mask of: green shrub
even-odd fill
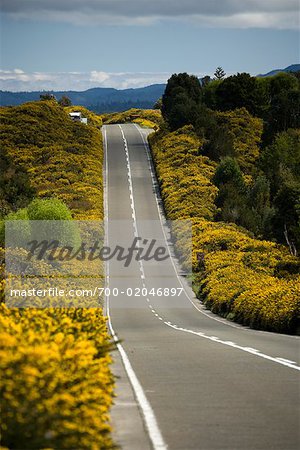
[[[27,208],[29,220],[72,220],[72,215],[69,209],[61,200],[57,199],[34,199]]]
[[[5,243],[5,222],[11,221],[9,225],[10,229],[10,235],[14,234],[14,243],[16,246],[22,242],[24,242],[24,239],[30,239],[31,233],[29,220],[27,210],[28,209],[24,208],[12,213],[8,214],[5,219],[0,221],[0,246],[4,247]],[[22,221],[21,223],[18,221]]]
[[[60,244],[65,245],[78,246],[80,243],[80,238],[79,231],[75,223],[72,219],[72,214],[68,207],[59,199],[34,199],[29,205],[27,209],[28,211],[28,218],[32,221],[38,220],[43,222],[41,227],[30,224],[34,229],[34,234],[33,238],[37,238],[40,240],[56,239],[60,241]],[[52,220],[59,221],[53,225]]]

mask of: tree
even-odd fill
[[[168,115],[168,123],[172,130],[175,130],[182,127],[186,125],[194,124],[197,122],[197,118],[199,113],[198,105],[194,102],[183,92],[178,92],[175,99],[173,106]]]
[[[201,102],[201,86],[197,77],[186,73],[182,73],[178,74],[174,74],[168,81],[165,92],[162,98],[162,114],[164,118],[168,123],[171,129],[174,130],[185,125],[194,124],[197,119],[197,110]]]
[[[0,165],[1,169],[0,186],[0,219],[4,216],[15,209],[24,207],[33,196],[34,190],[30,183],[30,180],[26,168],[14,161],[14,153],[10,151],[6,147],[7,143],[3,137],[4,132],[2,135],[2,148],[0,154]],[[14,127],[10,127],[10,133],[13,128]]]
[[[300,80],[300,71],[295,71],[297,72],[289,72],[289,73],[299,80]]]
[[[159,98],[155,103],[153,107],[153,109],[160,110],[162,109],[162,98]]]
[[[272,77],[257,77],[256,80],[256,95],[259,100],[257,103],[256,108],[256,115],[264,119],[265,121],[268,120],[268,115],[271,101],[271,97],[270,86]]]
[[[225,78],[226,74],[222,67],[218,66],[214,73],[214,76],[216,80],[221,80]]]
[[[223,157],[218,166],[214,175],[213,180],[214,184],[219,188],[223,185],[229,183],[233,183],[240,191],[244,191],[245,187],[243,176],[238,163],[235,158],[229,157]]]
[[[16,246],[22,246],[25,240],[29,241],[31,236],[30,231],[30,224],[28,220],[27,208],[23,208],[18,210],[15,212],[11,212],[6,216],[4,220],[0,220],[0,246],[3,247],[5,246],[5,221],[12,221],[9,225],[9,230],[10,238]],[[19,220],[21,222],[15,222]]]
[[[288,131],[277,134],[273,143],[263,150],[260,160],[260,166],[267,176],[271,186],[271,193],[275,210],[275,216],[273,222],[273,233],[279,242],[284,242],[289,246],[291,254],[296,254],[300,249],[300,130],[290,129]]]
[[[268,132],[271,140],[275,133],[288,130],[290,128],[300,128],[300,90],[287,90],[277,94],[272,98],[270,107],[269,111]]]
[[[207,85],[211,82],[211,77],[208,75],[205,76],[200,79],[201,85],[203,87]]]
[[[205,105],[209,108],[215,110],[217,109],[217,102],[216,91],[218,87],[222,82],[222,80],[213,79],[213,80],[203,86],[202,93],[202,100]]]
[[[289,91],[290,90],[294,90],[299,88],[299,81],[296,77],[291,74],[287,73],[278,73],[278,74],[272,77],[270,77],[270,87],[271,97],[273,97],[283,92]]]
[[[249,208],[252,212],[251,223],[246,223],[245,221],[245,226],[253,232],[256,236],[268,238],[273,234],[271,229],[272,225],[271,223],[274,216],[274,208],[271,207],[270,198],[270,184],[267,178],[263,175],[259,175],[255,180],[249,192],[248,198]]]
[[[49,239],[49,237],[57,239],[63,245],[69,245],[73,246],[78,245],[80,241],[80,237],[76,222],[72,220],[72,213],[66,204],[57,198],[49,198],[47,199],[35,199],[28,205],[27,210],[28,217],[30,221],[43,221],[43,223],[37,225],[34,229],[34,233],[36,233],[40,241]],[[56,220],[55,224],[51,223]]]
[[[246,196],[246,188],[242,173],[236,159],[229,157],[225,157],[220,162],[216,170],[213,180],[214,183],[219,189],[218,195],[216,200],[216,204],[219,209],[216,218],[220,220],[241,224],[241,220],[245,214]]]
[[[281,73],[277,75],[269,78],[269,98],[268,107],[264,116],[266,123],[264,137],[266,144],[270,144],[273,140],[275,135],[279,132],[285,131],[291,128],[300,128],[300,79],[299,79],[291,74]]]
[[[217,215],[217,219],[229,222],[233,222],[246,228],[254,233],[257,237],[267,237],[271,235],[271,224],[274,214],[274,209],[270,204],[270,186],[266,177],[262,175],[258,176],[250,188],[245,183],[243,175],[237,162],[234,158],[228,157],[224,157],[221,161],[216,170],[213,181],[219,189],[219,192],[216,200],[216,204],[219,209]]]
[[[60,106],[65,107],[73,106],[72,105],[72,103],[69,97],[65,96],[62,96],[59,100],[58,102]]]
[[[290,129],[288,131],[277,134],[272,144],[264,148],[261,155],[259,163],[260,167],[264,172],[270,182],[272,195],[275,196],[283,182],[288,179],[292,180],[293,179],[300,183],[300,130]]]
[[[56,98],[53,94],[49,93],[43,93],[45,94],[40,94],[40,100],[43,101],[56,101]]]
[[[300,249],[300,184],[294,180],[289,180],[283,183],[276,196],[274,202],[276,209],[276,213],[274,221],[275,228],[279,242],[285,241],[289,248],[291,255],[297,256]]]
[[[260,101],[257,90],[256,78],[247,73],[239,73],[225,79],[218,87],[216,92],[217,100],[217,105],[219,109],[225,111],[245,107],[250,113],[256,115],[260,107]]]

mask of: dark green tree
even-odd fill
[[[299,80],[300,80],[300,71],[296,71],[298,72],[290,72],[290,74],[291,74],[296,78]]]
[[[205,105],[209,108],[213,110],[216,110],[218,105],[217,101],[216,92],[218,88],[218,87],[222,82],[222,80],[212,80],[212,81],[204,86],[203,85],[202,96],[202,100]]]
[[[270,196],[270,184],[267,178],[263,175],[259,175],[255,180],[249,192],[248,197],[248,202],[249,208],[252,214],[248,214],[247,216],[250,220],[249,224],[245,222],[244,225],[254,233],[257,237],[270,238],[272,235],[272,220],[274,216],[274,208],[271,207]]]
[[[7,214],[19,208],[26,206],[33,196],[34,191],[30,184],[28,173],[20,166],[14,163],[13,159],[5,147],[3,146],[0,153],[0,168],[1,172],[0,181],[0,218],[4,217]]]
[[[263,115],[266,124],[265,128],[264,139],[266,145],[272,143],[275,135],[279,132],[285,131],[291,128],[300,128],[300,79],[291,74],[281,73],[277,75],[269,78],[269,93],[268,106]]]
[[[225,78],[226,74],[222,67],[218,66],[215,71],[214,74],[215,79],[217,80],[221,80]]]
[[[218,208],[217,219],[228,222],[232,222],[242,226],[253,232],[258,237],[269,237],[273,234],[271,232],[272,220],[274,216],[274,210],[271,206],[270,201],[270,188],[269,183],[266,177],[262,175],[258,176],[250,188],[246,186],[243,176],[237,161],[233,158],[229,157],[225,157],[221,161],[216,170],[213,180],[219,190],[218,196],[216,200],[216,204]]]
[[[261,155],[259,165],[266,175],[270,183],[272,196],[274,197],[282,184],[282,183],[288,179],[295,180],[300,183],[300,129],[290,129],[284,132],[277,134],[272,144],[264,148]]]
[[[270,77],[270,91],[271,97],[273,97],[283,92],[289,91],[290,90],[294,90],[299,88],[299,82],[295,76],[291,74],[287,73],[282,73],[282,72],[272,77]]]
[[[203,87],[207,85],[212,81],[210,76],[208,75],[205,76],[200,79],[201,85]]]
[[[191,124],[193,125],[196,123],[198,114],[198,109],[201,102],[201,86],[197,77],[186,73],[182,73],[178,74],[174,74],[168,81],[165,92],[162,98],[162,114],[164,118],[168,123],[172,131],[180,127]]]
[[[183,92],[177,92],[174,103],[168,115],[168,123],[171,129],[175,130],[184,126],[192,124],[193,126],[197,121],[199,113],[199,106],[193,101]]]
[[[271,102],[271,95],[270,86],[272,77],[257,77],[256,80],[256,93],[259,100],[257,103],[256,108],[256,113],[259,117],[264,119],[265,121],[269,119],[268,118],[269,110]]]
[[[234,158],[227,156],[222,159],[216,170],[213,180],[214,184],[220,189],[216,201],[216,205],[218,208],[218,212],[216,218],[219,220],[241,224],[242,217],[245,215],[244,213],[246,201],[246,188],[240,167]]]
[[[238,163],[235,158],[227,156],[227,157],[222,158],[218,166],[214,175],[213,180],[214,184],[219,188],[223,185],[229,183],[233,183],[239,190],[244,192],[245,186],[243,176]]]
[[[291,255],[297,256],[300,250],[300,183],[294,180],[287,180],[280,188],[276,195],[274,203],[276,210],[274,221],[274,228],[276,232],[277,238],[280,242],[284,242],[288,245]]]
[[[218,87],[216,91],[217,101],[217,106],[219,109],[224,111],[244,107],[252,114],[256,115],[260,109],[260,101],[257,90],[256,78],[251,76],[247,73],[239,73],[225,79]]]
[[[40,94],[40,100],[43,101],[57,101],[56,98],[53,94],[49,93],[43,93],[45,94]]]
[[[271,186],[271,193],[275,210],[275,214],[273,222],[273,233],[279,242],[286,243],[289,247],[292,254],[300,251],[300,153],[300,129],[290,129],[276,135],[274,142],[263,150],[260,161],[260,166],[268,178]]]
[[[268,129],[268,133],[271,140],[275,133],[288,130],[290,128],[300,128],[300,90],[286,90],[288,91],[283,91],[276,95],[272,98],[269,112]]]

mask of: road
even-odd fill
[[[109,295],[107,299],[110,322],[114,332],[121,341],[119,349],[153,447],[157,449],[200,450],[264,450],[268,449],[295,450],[300,448],[299,422],[299,337],[268,333],[249,329],[227,321],[205,310],[194,297],[184,278],[177,273],[176,261],[172,257],[160,263],[132,261],[126,269],[121,261],[110,261],[107,275],[108,285],[111,289],[117,288],[126,295]],[[106,159],[106,183],[105,196],[108,245],[132,243],[134,236],[153,237],[167,247],[164,220],[156,193],[157,189],[149,161],[149,151],[146,144],[147,131],[132,124],[119,125],[107,125],[103,129]],[[127,288],[158,288],[166,287],[185,288],[180,295],[175,297],[154,295],[142,297],[126,296]]]

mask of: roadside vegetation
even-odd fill
[[[114,380],[110,369],[111,359],[110,355],[111,343],[101,308],[8,308],[4,302],[4,269],[5,253],[3,247],[0,251],[1,280],[0,285],[0,331],[2,420],[1,431],[3,448],[16,449],[23,448],[105,449],[113,446],[110,434],[109,411],[112,401]],[[2,173],[0,188],[2,223],[0,227],[0,237],[3,242],[3,223],[6,219],[103,220],[102,165],[103,152],[100,128],[102,122],[100,118],[82,108],[78,108],[88,120],[88,125],[72,122],[67,113],[72,107],[65,108],[51,98],[14,107],[0,108],[2,149],[0,162]]]
[[[246,74],[238,74],[227,78],[210,81],[201,86],[197,78],[186,74],[171,76],[162,100],[162,113],[164,120],[160,127],[160,131],[150,136],[150,142],[166,214],[169,219],[193,219],[193,285],[198,298],[215,313],[255,328],[272,331],[292,333],[299,331],[300,291],[300,172],[300,122],[299,105],[300,91],[298,74],[281,74],[263,79],[258,79]]]
[[[2,149],[0,162],[3,170],[0,187],[1,209],[3,215],[27,205],[33,197],[46,198],[55,197],[65,202],[72,211],[73,217],[77,219],[86,218],[103,219],[102,205],[103,201],[102,184],[102,162],[103,152],[100,131],[101,121],[95,116],[94,122],[88,125],[72,122],[65,110],[53,100],[28,103],[12,108],[0,108]]]
[[[154,130],[158,130],[162,122],[162,118],[161,113],[159,109],[146,110],[133,108],[127,111],[118,113],[105,114],[101,116],[104,124],[130,123],[136,123],[143,127],[153,128]]]

